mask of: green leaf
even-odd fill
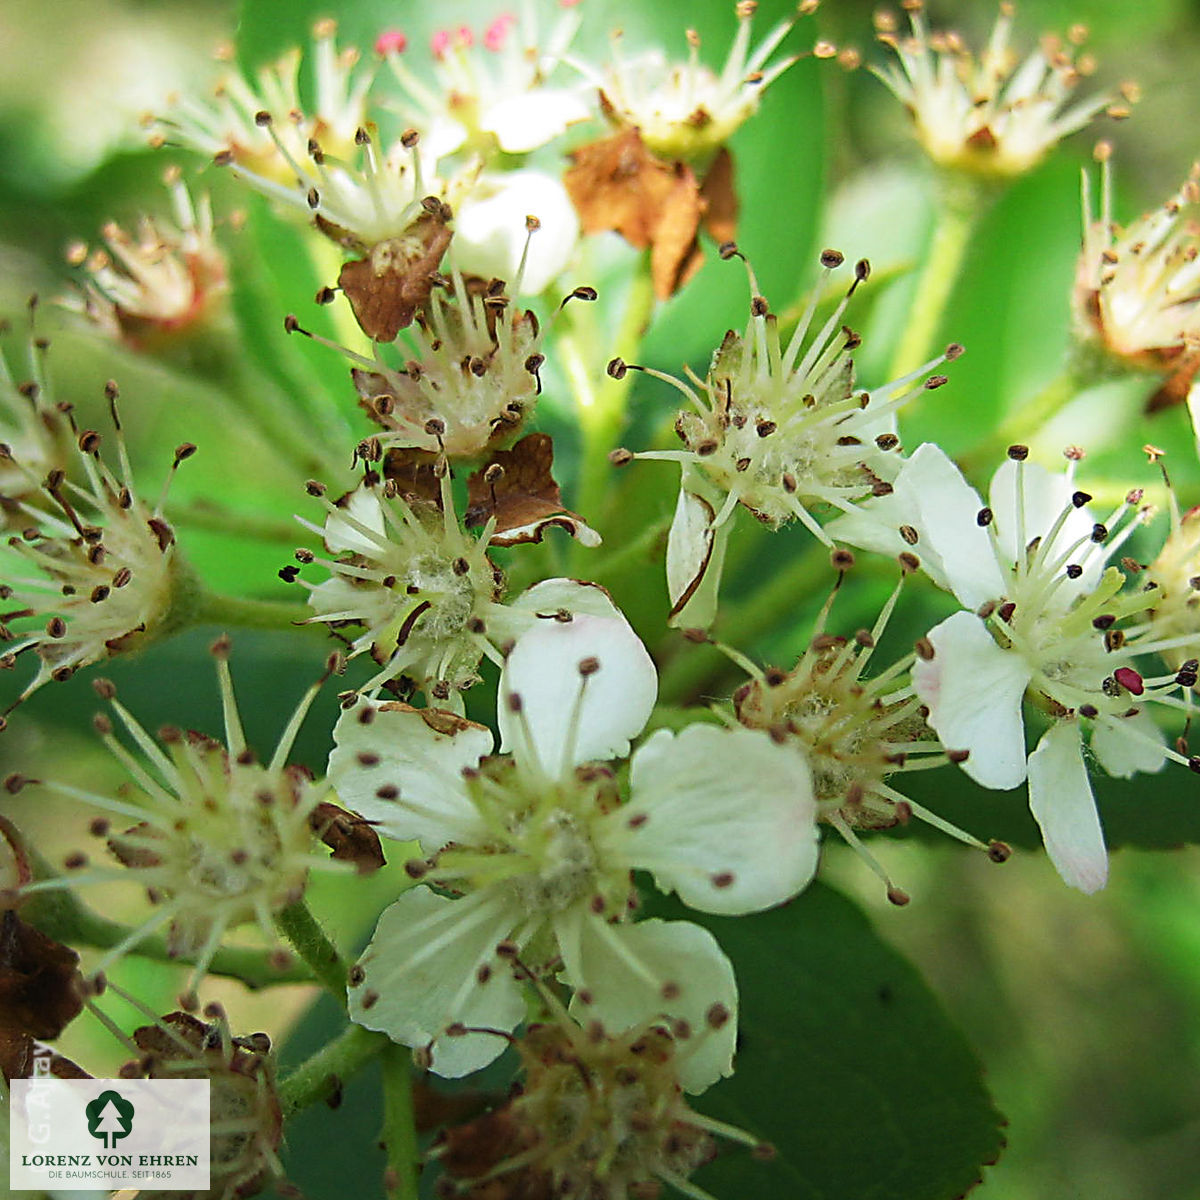
[[[774,1143],[778,1155],[768,1163],[748,1162],[745,1153],[731,1148],[695,1176],[697,1184],[728,1200],[751,1194],[801,1200],[954,1200],[980,1181],[982,1165],[995,1161],[1003,1145],[1002,1122],[982,1084],[981,1067],[913,966],[888,947],[850,901],[817,883],[789,905],[757,916],[705,920],[735,964],[741,995],[741,1035],[736,1074],[696,1101],[695,1108]],[[650,906],[657,913],[668,907],[656,899]]]
[[[1138,775],[1130,780],[1114,779],[1094,767],[1091,779],[1109,849],[1127,845],[1148,849],[1177,849],[1180,845],[1200,842],[1200,810],[1194,800],[1194,779],[1186,769],[1168,763],[1160,775]],[[899,789],[940,816],[984,839],[996,838],[1018,847],[1040,847],[1041,835],[1028,810],[1028,800],[1025,786],[1011,791],[994,791],[983,788],[962,772],[939,771],[901,779]],[[926,836],[940,838],[944,836],[931,830]]]

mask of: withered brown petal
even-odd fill
[[[1152,414],[1185,402],[1195,377],[1200,371],[1200,355],[1187,355],[1181,357],[1174,366],[1172,374],[1145,401],[1145,413]]]
[[[22,920],[13,910],[7,910],[0,921],[0,1030],[8,1037],[25,1035],[41,1039],[56,1038],[83,1007],[83,981],[75,951],[53,940]]]
[[[168,1058],[177,1058],[181,1056],[181,1041],[195,1050],[203,1050],[209,1026],[192,1014],[180,1011],[175,1011],[162,1017],[162,1024],[155,1024],[139,1027],[132,1035],[135,1044],[145,1053]]]
[[[372,873],[384,865],[385,859],[378,835],[367,821],[329,802],[322,802],[316,806],[309,818],[311,826],[323,843],[331,849],[333,860],[352,862],[360,875]]]
[[[656,158],[647,150],[637,129],[632,127],[582,147],[571,154],[573,165],[564,173],[564,183],[579,215],[584,232],[616,231],[635,247],[641,248],[650,244],[659,218],[659,209],[674,185],[674,172],[672,166]]]
[[[23,839],[14,825],[4,817],[0,815],[0,905],[6,905],[6,894],[13,896],[12,905],[16,905],[15,891],[32,880],[32,871]]]
[[[406,497],[414,497],[430,502],[440,511],[442,506],[441,483],[434,469],[440,456],[434,452],[413,448],[402,448],[396,447],[387,451],[383,460],[382,473],[385,479],[394,482],[399,493]]]
[[[564,183],[579,214],[584,232],[617,231],[636,248],[651,247],[651,264],[655,293],[661,299],[669,296],[698,269],[701,259],[695,237],[707,203],[692,171],[685,163],[660,160],[647,150],[636,127],[631,127],[582,147],[572,155],[574,165],[564,174]],[[722,164],[715,162],[714,194],[725,204],[728,198],[720,192]]]
[[[372,340],[388,342],[394,340],[400,330],[411,323],[419,308],[427,302],[435,280],[438,267],[451,239],[451,231],[440,213],[425,212],[402,236],[376,246],[363,258],[343,264],[337,282],[347,297],[360,327]]]
[[[511,1102],[464,1124],[447,1129],[439,1144],[438,1163],[447,1173],[461,1179],[470,1179],[483,1175],[536,1143],[537,1134],[528,1124],[520,1119],[519,1109]],[[496,1195],[505,1196],[522,1193],[503,1191]]]
[[[424,1079],[413,1077],[412,1086],[415,1127],[419,1133],[430,1133],[444,1126],[465,1122],[479,1116],[502,1103],[504,1098],[501,1094],[471,1089],[447,1093],[438,1090],[429,1078]]]
[[[557,524],[574,536],[599,540],[579,516],[562,506],[561,492],[552,475],[553,443],[548,433],[534,433],[522,438],[508,451],[495,451],[486,465],[467,478],[468,501],[464,519],[467,527],[478,527],[494,517],[496,525],[490,543],[502,545],[541,541],[546,529]],[[485,477],[492,466],[501,466],[504,472],[492,482]]]
[[[739,204],[736,192],[734,159],[728,148],[722,147],[710,165],[701,184],[701,195],[706,205],[703,221],[705,230],[719,245],[736,240]]]
[[[658,299],[667,299],[686,283],[702,265],[703,257],[697,241],[697,233],[705,206],[691,168],[679,162],[674,186],[662,205],[651,249],[651,274],[655,294]]]
[[[48,1059],[49,1076],[61,1079],[88,1079],[93,1077],[74,1062],[48,1047],[39,1045],[32,1036],[25,1034],[15,1034],[0,1028],[0,1071],[6,1080],[30,1077],[36,1067],[40,1076],[45,1073]]]

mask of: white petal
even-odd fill
[[[921,558],[931,557],[944,575],[952,591],[964,606],[974,609],[987,600],[1000,598],[1004,591],[1004,581],[986,530],[978,525],[977,516],[983,506],[976,492],[968,484],[955,464],[935,444],[927,443],[919,447],[902,469],[895,485],[898,495],[915,503],[919,517],[914,523],[920,537],[913,551]]]
[[[585,522],[583,518],[566,510],[560,510],[549,515],[493,533],[488,545],[507,547],[521,544],[540,543],[549,528],[559,528],[588,548],[593,548],[603,543],[601,536]]]
[[[651,871],[660,890],[675,890],[686,904],[705,912],[735,914],[760,911],[786,901],[810,883],[818,862],[817,812],[808,762],[794,746],[776,744],[762,731],[696,723],[676,735],[660,729],[634,754],[631,765],[631,801],[607,817],[619,852],[635,867]]]
[[[634,924],[610,924],[577,906],[563,914],[555,923],[564,964],[564,977],[577,991],[570,1010],[579,1020],[598,1019],[610,1030],[617,1033],[664,1015],[686,1019],[700,1044],[689,1050],[680,1068],[680,1083],[687,1092],[698,1093],[731,1072],[736,1035],[737,989],[731,964],[709,931],[690,922],[651,919]],[[709,1028],[707,1016],[714,1005],[722,1005],[729,1018],[720,1029]],[[581,988],[589,1002],[580,1000]]]
[[[1120,778],[1129,778],[1138,772],[1153,773],[1161,770],[1167,760],[1164,752],[1166,736],[1146,710],[1140,709],[1132,717],[1104,717],[1095,722],[1091,743],[1091,749],[1108,774]]]
[[[560,577],[545,580],[529,587],[511,602],[511,607],[538,613],[551,614],[560,611],[602,617],[625,619],[605,588],[600,585],[586,581]]]
[[[582,762],[627,755],[630,740],[642,730],[652,711],[657,693],[657,675],[648,652],[623,616],[605,617],[579,615],[568,621],[544,620],[518,639],[506,661],[501,677],[498,717],[503,749],[523,757],[532,752],[552,779]],[[595,658],[600,667],[584,681],[579,670],[580,662]],[[521,713],[513,713],[508,697],[519,696]]]
[[[363,531],[362,527],[382,536],[386,532],[381,503],[374,489],[361,486],[348,493],[338,505],[338,512],[327,516],[324,528],[324,542],[328,551],[335,554],[346,552],[378,556],[380,549],[379,543],[373,540]]]
[[[904,551],[915,553],[927,575],[940,587],[953,592],[964,605],[973,608],[1004,593],[1003,579],[985,530],[975,520],[983,505],[977,493],[970,487],[955,464],[934,444],[924,443],[903,464],[893,482],[892,494],[863,502],[853,511],[827,524],[827,531],[836,541],[894,557]],[[898,531],[902,525],[909,525],[919,534],[915,546],[905,542]]]
[[[372,940],[360,960],[364,981],[348,990],[348,1008],[351,1019],[366,1028],[385,1032],[392,1040],[416,1048],[434,1042],[432,1070],[443,1077],[456,1078],[478,1070],[498,1057],[507,1043],[499,1036],[472,1033],[459,1037],[442,1036],[447,1026],[455,1024],[512,1031],[525,1015],[524,995],[508,964],[495,953],[495,947],[511,933],[521,914],[510,914],[501,900],[487,890],[454,901],[419,887],[404,894],[383,912]]]
[[[566,89],[537,88],[530,91],[509,96],[491,105],[481,121],[481,128],[495,134],[502,149],[509,153],[526,153],[543,145],[564,132],[570,124],[587,119],[591,116],[591,109],[578,92]]]
[[[668,622],[675,627],[707,628],[715,620],[720,580],[730,521],[715,531],[711,525],[716,512],[709,500],[682,486],[668,536],[666,555],[666,576],[671,609]]]
[[[1090,894],[1104,887],[1107,880],[1107,857],[1103,834],[1082,752],[1079,727],[1076,722],[1063,719],[1050,727],[1029,759],[1029,800],[1031,812],[1041,828],[1046,850],[1058,873],[1068,885]]]
[[[377,704],[365,700],[341,714],[334,729],[335,747],[329,758],[328,777],[343,805],[373,822],[382,835],[404,841],[417,840],[428,855],[453,840],[473,843],[485,835],[487,829],[469,798],[461,771],[475,767],[494,747],[493,735],[487,728],[440,710],[419,710],[400,703]],[[380,798],[377,793],[381,787],[397,787],[396,799]],[[362,719],[367,711],[375,714],[368,724]]]
[[[539,294],[563,272],[572,256],[579,234],[578,218],[563,185],[554,177],[532,169],[483,176],[455,210],[455,228],[452,254],[456,264],[463,272],[488,278],[496,276],[514,286],[527,238],[526,217],[535,216],[541,225],[531,238],[521,292],[526,295]]]
[[[1017,508],[1018,463],[1008,458],[994,474],[989,490],[989,503],[995,516],[997,540],[1006,559],[1015,563],[1018,555],[1021,530],[1019,515],[1023,513],[1024,544],[1047,534],[1065,508],[1071,509],[1049,552],[1056,557],[1081,539],[1086,540],[1073,559],[1084,566],[1083,574],[1075,580],[1063,578],[1054,594],[1056,603],[1065,606],[1073,597],[1093,591],[1103,572],[1106,557],[1103,550],[1091,554],[1096,548],[1090,537],[1096,518],[1086,507],[1074,508],[1070,499],[1077,489],[1064,473],[1050,472],[1038,464],[1027,461],[1021,464],[1023,508]]]
[[[920,699],[930,708],[929,723],[948,750],[969,750],[963,769],[984,787],[1006,789],[1018,786],[1027,775],[1022,706],[1022,698],[1031,678],[1030,669],[1018,653],[1001,649],[989,635],[982,621],[973,613],[958,612],[939,624],[927,635],[935,650],[933,660],[916,659],[913,670],[914,685]]]
[[[1197,455],[1200,456],[1200,379],[1192,383],[1188,393],[1186,403],[1192,426]]]
[[[902,538],[898,530],[902,524],[912,524],[918,514],[915,507],[894,491],[888,495],[863,501],[852,510],[826,523],[825,530],[835,542],[891,557],[913,549]],[[938,586],[949,589],[938,560],[925,553],[919,556],[923,567]]]

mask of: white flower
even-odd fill
[[[495,524],[488,524],[477,539],[464,531],[454,510],[448,471],[440,481],[440,503],[409,493],[374,476],[335,504],[310,487],[324,502],[328,514],[322,528],[299,517],[300,523],[321,536],[331,557],[319,558],[304,550],[297,552],[298,561],[327,568],[331,577],[316,585],[297,578],[297,568],[286,568],[284,577],[309,589],[310,622],[321,622],[336,630],[357,624],[363,630],[349,642],[348,658],[368,653],[380,668],[359,690],[370,693],[403,676],[440,703],[461,712],[462,693],[479,680],[478,666],[484,657],[503,665],[503,649],[537,620],[537,613],[616,615],[616,610],[602,588],[566,579],[542,581],[505,605],[505,576],[486,554]]]
[[[101,435],[94,430],[78,430],[69,409],[53,413],[53,421],[75,441],[68,471],[58,467],[41,476],[41,462],[27,463],[11,452],[5,455],[9,471],[24,477],[25,498],[12,503],[9,521],[20,520],[22,534],[9,538],[6,581],[0,588],[7,609],[0,617],[0,638],[5,644],[0,667],[12,669],[20,655],[31,652],[40,660],[38,672],[11,708],[51,680],[64,681],[77,670],[144,645],[175,630],[185,618],[195,585],[190,569],[178,553],[173,530],[163,516],[166,488],[153,508],[134,491],[127,454],[115,413],[116,385],[108,385],[117,431],[119,475],[100,458]],[[195,445],[183,444],[176,450],[171,473],[195,451]]]
[[[945,751],[925,719],[923,706],[911,683],[912,652],[870,677],[866,673],[902,590],[900,581],[871,629],[860,629],[849,639],[825,632],[836,589],[823,608],[808,646],[792,671],[762,669],[736,651],[720,647],[752,676],[732,695],[737,721],[799,747],[811,767],[819,820],[830,824],[885,883],[889,900],[898,905],[907,904],[909,895],[893,884],[883,867],[862,844],[855,830],[878,830],[906,823],[914,816],[1001,862],[1008,858],[1009,848],[1000,842],[984,843],[905,796],[896,777],[906,772],[926,770],[960,758]]]
[[[294,47],[275,62],[260,69],[254,82],[233,67],[221,75],[208,102],[186,96],[176,99],[172,115],[159,120],[168,138],[208,156],[232,161],[248,175],[286,185],[294,178],[295,163],[305,160],[314,141],[329,155],[337,160],[353,153],[356,132],[366,125],[366,96],[373,72],[359,69],[359,52],[351,48],[339,52],[336,47],[336,22],[324,19],[314,26],[310,73],[310,104],[302,102],[299,77],[303,51]],[[228,47],[219,56],[228,61],[234,54]]]
[[[917,136],[933,161],[946,167],[987,176],[1012,177],[1032,169],[1060,139],[1081,128],[1103,109],[1112,117],[1128,116],[1128,107],[1107,93],[1069,104],[1073,91],[1094,66],[1089,56],[1076,53],[1087,33],[1083,26],[1072,26],[1065,42],[1049,35],[1022,61],[1009,45],[1014,6],[1003,1],[986,49],[977,59],[956,32],[930,32],[925,24],[921,0],[908,0],[904,6],[911,25],[911,35],[900,35],[894,15],[885,11],[876,15],[879,41],[894,52],[899,61],[872,70],[904,104],[914,120]],[[1133,100],[1136,91],[1129,85],[1122,89],[1124,100]]]
[[[583,88],[558,85],[549,82],[578,28],[580,19],[574,3],[565,3],[557,21],[544,39],[538,31],[534,4],[522,4],[520,18],[509,12],[502,13],[489,24],[478,41],[467,26],[436,32],[432,41],[432,87],[410,69],[403,56],[408,40],[396,30],[381,35],[376,44],[403,91],[395,107],[406,122],[422,131],[433,152],[439,156],[467,150],[492,160],[498,152],[526,154],[559,137],[572,124],[593,116],[593,108]]]
[[[1150,611],[1159,635],[1176,642],[1181,635],[1191,638],[1181,646],[1167,647],[1161,655],[1171,668],[1178,670],[1193,653],[1200,652],[1200,508],[1194,507],[1180,514],[1173,491],[1170,495],[1170,530],[1158,555],[1148,566],[1147,573],[1157,586],[1154,608]]]
[[[134,236],[115,223],[106,224],[103,233],[107,249],[91,250],[81,242],[68,249],[68,261],[81,269],[86,277],[83,306],[89,317],[103,327],[137,345],[162,334],[171,334],[198,323],[211,313],[215,301],[225,293],[227,285],[226,259],[213,234],[212,210],[206,195],[194,203],[176,167],[166,174],[165,182],[170,192],[175,224],[142,216]]]
[[[560,971],[582,1005],[608,1028],[623,1029],[663,1013],[701,1029],[714,1003],[735,1014],[736,992],[731,967],[707,930],[685,921],[628,921],[637,903],[629,872],[642,869],[701,911],[731,914],[757,911],[782,902],[808,884],[818,859],[814,806],[807,764],[797,752],[756,731],[695,724],[677,735],[661,729],[632,756],[628,800],[622,803],[614,773],[602,760],[623,757],[652,711],[657,687],[654,664],[621,616],[544,620],[517,641],[502,672],[499,706],[500,756],[488,729],[439,711],[362,703],[339,719],[329,773],[342,800],[392,838],[418,841],[427,859],[410,864],[410,873],[461,895],[456,899],[418,887],[389,907],[351,980],[351,1018],[413,1047],[431,1046],[433,1070],[447,1076],[465,1075],[497,1057],[504,1042],[486,1030],[512,1030],[526,1013],[522,991],[507,963],[515,955],[536,972]],[[734,1020],[684,1064],[683,1087],[698,1091],[731,1070]]]
[[[466,1190],[500,1181],[512,1196],[551,1195],[606,1200],[662,1195],[661,1185],[680,1187],[695,1200],[711,1200],[710,1194],[686,1182],[692,1171],[710,1161],[717,1151],[714,1134],[769,1153],[769,1148],[745,1132],[695,1112],[681,1093],[681,1068],[730,1021],[730,1014],[717,1004],[708,1012],[705,1026],[698,1030],[685,1021],[648,1020],[622,1031],[610,1030],[593,1019],[577,1024],[549,988],[539,987],[542,1012],[513,1043],[523,1067],[521,1084],[502,1107],[493,1108],[467,1125],[449,1128],[438,1152],[438,1164]],[[499,1128],[509,1135],[497,1139]]]
[[[1200,203],[1200,164],[1195,165],[1180,189],[1159,208],[1122,227],[1113,222],[1111,148],[1103,144],[1097,147],[1101,175],[1099,212],[1094,212],[1088,172],[1083,173],[1084,236],[1073,292],[1073,332],[1084,345],[1095,345],[1122,367],[1162,372],[1183,370],[1190,381],[1200,358],[1200,238],[1195,221],[1196,206]]]
[[[398,257],[431,198],[452,204],[468,191],[478,172],[472,165],[443,181],[436,173],[437,162],[424,150],[417,135],[410,130],[389,145],[381,143],[372,125],[357,128],[349,151],[337,157],[314,137],[299,156],[279,145],[290,170],[290,179],[284,182],[225,151],[213,160],[261,193],[312,222],[319,231],[350,252],[362,255],[375,251]],[[273,133],[278,123],[270,113],[259,113],[259,124]]]
[[[743,336],[730,332],[715,353],[705,381],[688,372],[694,387],[663,373],[639,367],[676,387],[690,403],[675,422],[684,450],[646,451],[632,457],[680,462],[682,470],[681,489],[667,547],[667,577],[674,624],[708,626],[715,616],[717,586],[729,522],[739,503],[772,528],[796,519],[824,543],[834,545],[814,514],[828,508],[849,512],[870,496],[885,494],[898,467],[894,413],[922,390],[946,384],[945,375],[927,375],[930,370],[962,353],[956,344],[912,373],[870,393],[856,384],[854,352],[862,339],[840,322],[851,295],[870,272],[865,259],[855,265],[855,281],[827,321],[810,340],[809,333],[821,289],[815,289],[789,342],[781,342],[777,322],[751,273],[750,318]],[[823,280],[845,260],[839,252],[827,249],[822,254]],[[621,375],[628,366],[616,359],[608,371]],[[738,253],[726,246],[725,257]]]
[[[289,328],[342,353],[353,365],[353,380],[368,413],[382,428],[376,435],[381,451],[399,448],[443,453],[453,460],[474,458],[515,436],[535,408],[541,389],[539,372],[544,362],[542,332],[534,312],[511,305],[502,283],[472,295],[459,269],[452,272],[449,292],[434,287],[416,320],[400,333],[399,352],[390,363],[376,340],[371,358],[289,323]]]
[[[794,55],[771,61],[771,56],[790,30],[795,18],[777,23],[757,47],[750,49],[751,25],[758,6],[753,0],[742,0],[734,6],[739,25],[725,61],[718,73],[699,61],[700,37],[693,31],[688,31],[689,57],[685,63],[673,63],[657,48],[630,58],[621,55],[622,32],[612,35],[612,63],[602,72],[584,62],[573,62],[599,89],[605,114],[616,124],[637,126],[649,151],[670,160],[707,161],[757,109],[764,90],[801,57]],[[818,43],[814,53],[819,57],[829,57],[836,52],[828,43]],[[809,14],[818,7],[814,0],[807,0],[797,8],[797,15]]]
[[[113,733],[113,720],[99,715],[94,723],[104,743],[128,773],[130,779],[114,796],[48,780],[35,785],[97,809],[101,815],[89,827],[121,865],[89,865],[82,853],[67,858],[68,874],[28,885],[27,892],[112,882],[132,883],[145,890],[155,912],[105,955],[94,968],[97,972],[165,926],[169,954],[194,961],[191,988],[203,977],[229,929],[255,922],[269,944],[277,944],[273,914],[302,896],[310,869],[349,870],[319,853],[314,813],[331,789],[315,782],[305,768],[286,764],[293,742],[321,683],[314,684],[297,705],[268,764],[260,762],[247,746],[228,668],[229,641],[223,638],[213,645],[224,719],[224,743],[199,733],[164,726],[156,741],[115,697],[115,688],[106,680],[96,680],[96,692],[107,701],[135,749],[129,749]]]
[[[451,256],[455,266],[465,274],[512,281],[513,295],[538,295],[561,275],[572,259],[579,236],[579,220],[564,186],[557,178],[540,171],[526,169],[507,172],[487,172],[480,176],[456,210]]]
[[[836,523],[838,535],[855,544],[889,549],[898,519],[930,575],[949,588],[966,608],[938,624],[920,644],[913,675],[916,692],[929,708],[929,722],[948,749],[968,752],[962,768],[981,785],[1008,790],[1028,780],[1030,806],[1055,867],[1068,884],[1090,893],[1107,882],[1107,855],[1083,755],[1085,721],[1091,728],[1090,751],[1109,774],[1121,777],[1159,769],[1167,759],[1200,766],[1168,746],[1147,705],[1187,706],[1176,694],[1187,673],[1144,676],[1135,659],[1196,641],[1195,636],[1162,637],[1155,621],[1143,617],[1155,602],[1155,591],[1124,592],[1125,576],[1106,562],[1139,523],[1140,513],[1117,528],[1142,497],[1135,491],[1102,523],[1086,507],[1090,497],[1074,487],[1074,455],[1061,475],[1025,461],[1026,448],[1014,447],[994,478],[986,507],[938,447],[924,444],[901,469],[893,494],[873,506],[879,525],[872,531],[868,512]],[[1027,756],[1023,714],[1024,699],[1052,719],[1036,749]]]
[[[46,368],[46,355],[50,342],[37,334],[34,323],[38,300],[30,298],[30,326],[26,344],[26,363],[18,368],[16,360],[0,353],[0,443],[8,449],[0,452],[0,522],[6,531],[18,532],[28,526],[28,517],[19,505],[41,495],[41,486],[53,470],[64,471],[73,456],[73,436],[67,419],[55,404],[51,378]]]

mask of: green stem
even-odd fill
[[[383,1099],[383,1125],[382,1138],[386,1151],[385,1193],[389,1200],[417,1200],[419,1151],[416,1132],[412,1085],[412,1057],[408,1049],[390,1042],[381,1053]]]
[[[720,617],[721,626],[736,643],[770,629],[782,618],[795,611],[798,604],[811,595],[823,576],[831,583],[828,547],[815,541],[808,549],[770,577],[767,583],[746,599],[725,606]],[[715,664],[711,653],[697,653],[698,648],[689,646],[689,653],[679,653],[660,674],[659,699],[666,705],[687,703],[710,681],[719,675],[713,668],[729,662],[723,657]]]
[[[187,504],[171,505],[170,514],[173,522],[180,525],[234,535],[258,541],[291,545],[297,538],[299,530],[294,521],[230,509],[206,499],[200,499]]]
[[[337,950],[311,913],[304,901],[300,899],[280,910],[275,917],[276,925],[318,979],[344,1007],[346,1001],[346,992],[348,969]]]
[[[293,1070],[279,1082],[278,1096],[285,1121],[296,1112],[335,1095],[343,1083],[350,1079],[374,1058],[392,1044],[385,1035],[351,1024],[323,1048]]]
[[[301,627],[309,615],[308,610],[300,605],[287,602],[237,597],[205,591],[198,599],[192,619],[194,623],[261,629],[283,629]],[[314,625],[314,629],[324,633],[322,626]]]
[[[964,455],[959,456],[959,463],[965,475],[977,470],[993,470],[1009,446],[1026,440],[1093,382],[1080,372],[1074,363],[1067,365],[1055,378],[1007,417],[979,443]]]
[[[29,899],[25,911],[31,922],[48,936],[67,945],[109,949],[125,941],[132,931],[129,927],[100,916],[82,904],[73,893],[65,889],[37,893]],[[216,953],[208,970],[209,974],[236,979],[252,990],[290,983],[312,982],[312,973],[304,963],[297,962],[281,968],[269,952],[247,947],[222,947]],[[128,953],[141,958],[177,964],[182,960],[170,952],[165,937],[152,934],[139,942]],[[38,878],[53,877],[53,871],[39,869]]]
[[[602,523],[613,496],[612,466],[607,454],[615,448],[624,427],[627,401],[633,380],[632,372],[617,380],[603,372],[608,361],[615,357],[635,361],[652,315],[655,300],[648,256],[643,255],[631,280],[629,290],[624,299],[624,313],[609,353],[600,361],[598,318],[590,309],[572,312],[570,331],[557,343],[578,401],[577,413],[583,441],[580,474],[575,500],[576,508],[590,524]],[[577,544],[572,547],[572,562],[581,569],[587,563],[589,551]]]
[[[936,193],[934,230],[900,341],[896,348],[886,379],[897,379],[916,370],[931,357],[947,305],[960,272],[971,238],[988,206],[992,193],[982,185],[962,178],[946,176],[939,178]]]

